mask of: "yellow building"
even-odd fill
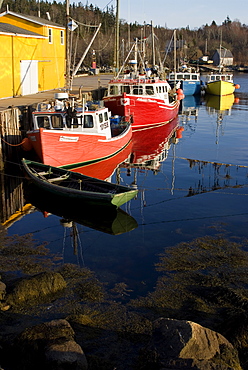
[[[1,72],[0,77],[0,98],[4,98],[22,95],[33,94],[39,92],[65,87],[65,27],[59,25],[48,20],[37,17],[19,14],[9,11],[0,14],[0,68]]]

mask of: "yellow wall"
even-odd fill
[[[65,83],[64,74],[65,76],[65,31],[63,27],[59,28],[51,26],[37,26],[32,22],[21,21],[16,17],[4,16],[0,18],[0,22],[8,23],[38,33],[47,37],[48,35],[48,28],[52,28],[53,41],[49,44],[48,38],[41,38],[20,36],[14,35],[0,34],[0,68],[1,72],[0,77],[0,98],[10,97],[20,95],[22,91],[21,86],[20,60],[34,60],[38,61],[38,91],[50,90],[64,87]],[[60,32],[62,29],[64,32],[64,45],[61,45]]]
[[[5,97],[12,97],[13,95],[13,91],[12,87],[13,83],[12,68],[12,41],[11,37],[5,37],[4,43],[3,41],[2,43],[2,38],[0,34],[1,45],[0,52],[0,71],[1,69],[0,78],[0,98]]]

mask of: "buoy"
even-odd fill
[[[239,102],[239,98],[236,97],[234,100],[234,104],[238,104]]]
[[[239,83],[238,85],[237,83],[235,86],[235,89],[239,89],[240,87]]]
[[[27,138],[24,138],[21,145],[23,150],[25,151],[29,151],[32,150],[32,145],[31,141]]]
[[[183,90],[179,88],[179,89],[176,90],[177,94],[179,95],[183,94]]]

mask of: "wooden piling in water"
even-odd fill
[[[16,148],[20,146],[22,141],[22,133],[20,127],[20,123],[19,118],[21,111],[16,107],[12,107],[7,109],[0,112],[0,170],[3,169],[5,164],[8,160],[12,160],[16,152]]]

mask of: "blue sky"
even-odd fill
[[[120,6],[120,17],[130,23],[134,23],[136,21],[140,24],[153,22],[153,25],[165,26],[170,29],[179,28],[184,28],[188,26],[191,29],[198,28],[206,24],[210,25],[213,20],[219,25],[229,16],[231,21],[238,20],[243,24],[248,25],[248,0],[186,0],[176,0],[172,1],[166,0],[119,0]],[[91,4],[104,10],[108,4],[110,5],[116,6],[116,0],[81,0],[82,5]],[[72,2],[79,2],[76,0],[69,0]]]

